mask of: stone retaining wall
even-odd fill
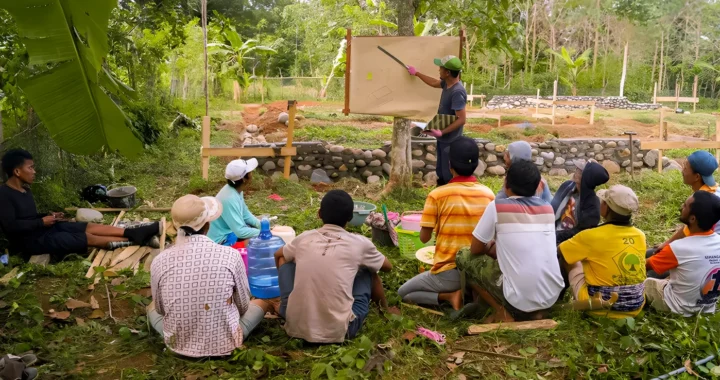
[[[606,109],[652,110],[660,108],[660,104],[638,103],[632,103],[628,101],[626,97],[611,97],[589,96],[558,96],[556,100],[589,101],[596,101],[596,107]],[[534,108],[535,104],[528,103],[526,98],[535,98],[535,96],[517,95],[506,96],[496,95],[487,104],[487,109],[511,109]],[[588,109],[588,106],[574,106],[557,106],[557,108],[564,109]],[[551,108],[551,105],[544,104],[540,104],[538,108]],[[553,96],[542,96],[541,99],[551,100]]]
[[[556,139],[541,143],[531,143],[534,162],[543,173],[550,175],[567,176],[575,170],[574,160],[596,160],[604,166],[611,175],[623,170],[630,172],[632,166],[637,170],[644,168],[657,168],[658,150],[640,150],[640,142],[636,139],[631,150],[627,139],[616,139]],[[293,144],[297,149],[298,154],[291,163],[293,179],[300,178],[309,179],[315,169],[323,169],[331,179],[335,180],[346,177],[353,177],[365,180],[369,183],[377,182],[390,172],[389,143],[377,149],[363,149],[347,148],[337,145],[328,145],[321,142],[302,142]],[[435,139],[414,139],[412,143],[412,167],[417,179],[432,182],[436,180],[435,174],[437,149]],[[475,175],[504,175],[506,170],[503,157],[506,146],[481,139],[476,139],[480,152],[480,163]],[[281,176],[284,164],[284,157],[259,158],[259,170],[267,175]],[[663,164],[666,170],[681,169],[677,163],[664,157]],[[280,148],[270,144],[248,146],[275,147],[276,154],[280,154]]]

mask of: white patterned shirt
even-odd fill
[[[243,344],[243,333],[239,322],[240,316],[248,311],[250,300],[249,285],[241,257],[237,250],[217,244],[204,235],[194,235],[186,238],[184,243],[170,247],[159,254],[152,263],[151,270],[152,295],[158,313],[163,316],[163,334],[166,345],[175,353],[190,357],[225,356]]]

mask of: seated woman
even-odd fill
[[[226,167],[225,176],[227,183],[220,191],[216,197],[223,206],[223,214],[211,223],[208,237],[216,243],[232,247],[236,242],[249,239],[259,235],[260,222],[249,210],[244,200],[244,190],[250,185],[252,178],[251,172],[257,168],[258,164],[257,159],[253,158],[249,160],[240,159],[231,161]]]
[[[62,213],[39,214],[30,187],[35,179],[35,167],[32,155],[27,151],[20,149],[14,149],[7,152],[2,159],[2,167],[9,179],[0,188],[0,228],[9,240],[11,251],[21,253],[26,260],[32,255],[49,254],[54,260],[58,260],[72,253],[85,254],[89,246],[104,249],[113,249],[133,245],[145,245],[163,229],[157,222],[133,228],[124,229],[100,224],[73,222],[66,222]]]
[[[223,210],[221,203],[214,197],[198,197],[194,195],[187,195],[176,200],[171,209],[172,220],[178,231],[178,238],[176,244],[160,253],[154,260],[151,267],[151,283],[153,302],[148,309],[148,322],[163,337],[168,349],[180,355],[192,357],[225,356],[241,346],[250,333],[263,319],[265,314],[273,306],[265,300],[251,300],[248,282],[241,256],[233,249],[215,243],[206,236],[210,226],[210,222],[219,218]]]
[[[568,180],[560,186],[551,203],[555,214],[556,236],[556,241],[558,245],[583,230],[597,226],[600,222],[600,201],[595,193],[595,188],[608,182],[609,175],[606,169],[596,162],[586,162],[582,160],[574,160],[576,170],[572,180]]]

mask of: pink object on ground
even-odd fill
[[[272,194],[267,198],[276,201],[281,201],[285,199],[281,197],[277,194]]]
[[[421,222],[422,214],[420,213],[414,213],[401,216],[401,229],[410,231],[419,232],[421,229],[420,220]]]
[[[438,332],[427,329],[422,327],[418,327],[417,329],[417,333],[424,336],[429,339],[433,340],[439,344],[442,345],[446,343],[445,336],[445,335]]]

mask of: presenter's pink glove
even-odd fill
[[[425,133],[430,136],[432,136],[436,138],[438,138],[442,136],[442,132],[439,130],[429,130],[425,131]]]
[[[418,72],[414,66],[407,66],[408,73],[413,76],[415,76]]]

